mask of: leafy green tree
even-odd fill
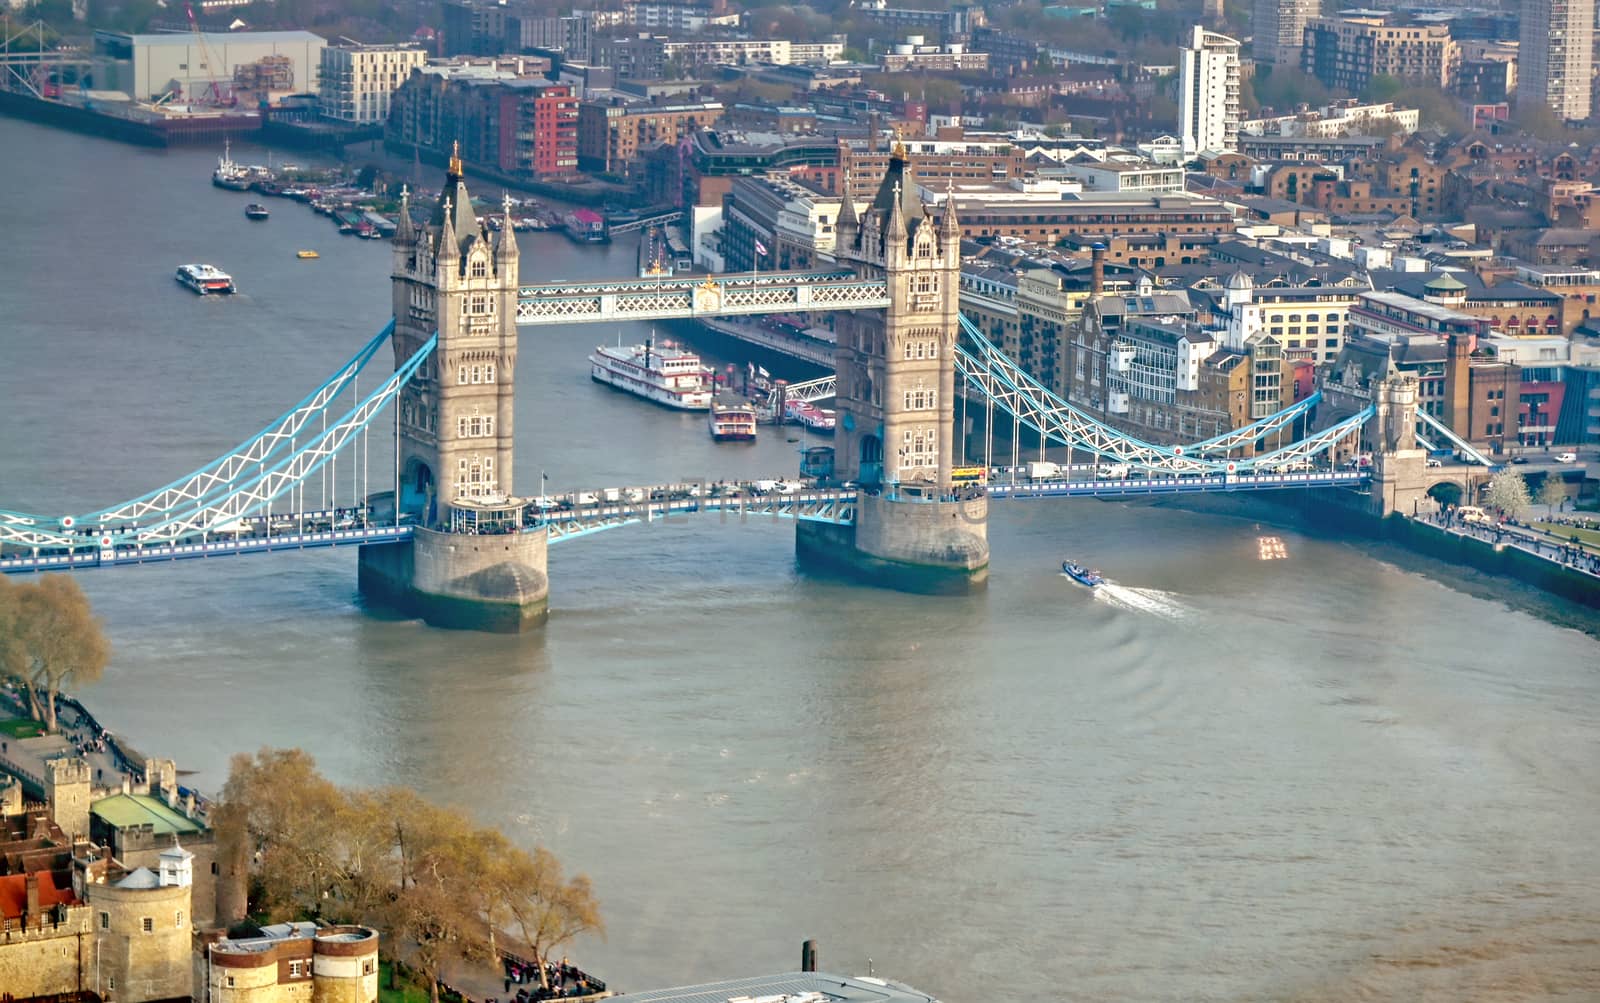
[[[1258,106],[1269,106],[1281,113],[1287,113],[1300,104],[1318,106],[1328,103],[1332,98],[1332,92],[1318,79],[1292,67],[1284,66],[1276,66],[1269,68],[1263,66],[1249,83],[1249,89]]]
[[[1532,505],[1526,480],[1520,473],[1508,470],[1502,470],[1491,478],[1488,488],[1488,502],[1512,519],[1519,519]]]
[[[1395,96],[1406,88],[1404,81],[1397,77],[1386,74],[1374,74],[1369,80],[1361,95],[1365,101],[1373,103],[1381,103],[1395,100]]]
[[[1538,492],[1538,504],[1545,506],[1553,512],[1561,510],[1568,497],[1562,478],[1558,475],[1546,474]]]

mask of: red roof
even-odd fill
[[[8,919],[19,919],[26,910],[27,899],[26,890],[26,875],[18,874],[0,877],[0,917]],[[77,904],[70,883],[64,888],[57,888],[52,871],[34,871],[39,881],[39,897],[41,911],[62,903],[69,905]]]

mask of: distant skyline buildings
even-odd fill
[[[1254,0],[1253,16],[1251,21],[1253,58],[1257,64],[1283,64],[1298,68],[1300,64],[1304,30],[1309,20],[1321,14],[1321,0]]]
[[[1188,42],[1180,49],[1180,100],[1181,136],[1184,156],[1190,156],[1205,151],[1230,152],[1236,149],[1240,115],[1240,59],[1241,43],[1234,39],[1195,25]]]
[[[1526,107],[1530,104],[1543,104],[1566,121],[1588,119],[1591,109],[1591,72],[1596,0],[1522,0],[1518,70],[1518,105]]]

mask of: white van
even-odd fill
[[[1555,458],[1558,463],[1576,463],[1578,459],[1577,452],[1568,451],[1557,454]]]
[[[1474,506],[1460,506],[1455,511],[1457,518],[1464,523],[1488,523],[1493,521],[1492,517],[1480,507]]]
[[[1099,479],[1127,479],[1133,470],[1130,465],[1123,463],[1118,463],[1105,466],[1097,467],[1095,476]]]

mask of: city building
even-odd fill
[[[908,139],[899,141],[908,156],[910,176],[915,184],[942,192],[947,182],[982,181],[999,181],[1022,178],[1028,171],[1024,151],[1008,140],[969,139],[941,140]],[[837,141],[838,184],[848,177],[851,194],[859,201],[870,198],[886,173],[891,152],[879,144],[875,135],[860,139],[843,137]]]
[[[424,65],[428,55],[422,47],[414,45],[370,45],[347,43],[327,46],[321,52],[320,76],[321,86],[318,98],[319,113],[325,118],[365,125],[385,122],[389,115],[392,95],[408,78],[412,69]]]
[[[402,149],[424,149],[442,158],[459,142],[462,159],[480,168],[531,179],[573,174],[577,168],[578,100],[569,84],[551,82],[542,75],[550,61],[534,57],[512,57],[504,59],[437,62],[416,68],[394,98],[394,111],[387,123],[385,142]]]
[[[325,39],[309,31],[141,34],[96,30],[93,38],[96,85],[102,89],[123,91],[136,100],[156,100],[170,94],[173,101],[229,101],[236,69],[269,57],[287,58],[290,88],[303,93],[317,93]]]
[[[1392,76],[1406,82],[1449,89],[1460,54],[1447,26],[1434,24],[1395,24],[1383,15],[1362,15],[1312,18],[1306,25],[1301,68],[1329,87],[1359,94],[1376,75]]]
[[[580,170],[609,174],[631,173],[633,161],[643,147],[657,143],[673,143],[693,129],[711,127],[723,114],[723,105],[716,101],[681,104],[630,104],[617,97],[606,100],[581,101],[578,109],[577,154]]]
[[[1078,182],[1084,192],[1103,192],[1133,195],[1182,194],[1185,190],[1185,172],[1181,166],[1166,166],[1138,158],[1128,157],[1107,157],[1103,160],[1083,153],[1053,167],[1040,169],[1039,176],[1069,179]]]
[[[712,22],[713,12],[711,4],[672,2],[668,0],[630,0],[623,5],[624,22],[642,29],[681,32],[698,32]]]
[[[1270,337],[1279,345],[1285,359],[1329,365],[1338,360],[1350,308],[1367,288],[1336,285],[1297,286],[1272,281],[1258,286],[1248,273],[1240,271],[1230,276],[1213,314],[1222,327],[1221,345],[1236,351],[1244,351],[1264,337]]]
[[[1321,0],[1254,0],[1251,26],[1253,35],[1252,56],[1256,65],[1269,64],[1296,67],[1300,65],[1304,31],[1309,20],[1320,13]]]
[[[1240,119],[1240,43],[1235,39],[1195,26],[1189,42],[1180,49],[1180,110],[1183,153],[1192,155],[1204,151],[1230,152],[1236,150]]]
[[[879,65],[884,72],[987,70],[989,65],[989,53],[981,51],[969,51],[963,43],[927,44],[923,35],[910,35],[902,42],[898,42],[880,56]]]
[[[1416,132],[1420,119],[1420,110],[1399,108],[1392,103],[1362,104],[1350,101],[1296,114],[1249,119],[1239,122],[1239,133],[1253,135],[1324,137],[1368,136],[1375,127],[1409,133]]]
[[[1522,0],[1517,80],[1517,98],[1519,105],[1545,105],[1565,121],[1587,120],[1591,112],[1592,54],[1596,8],[1595,0]]]
[[[767,176],[735,178],[723,203],[721,249],[724,271],[735,272],[763,269],[805,269],[819,266],[819,258],[832,258],[835,246],[835,227],[843,200],[799,179],[773,174]],[[766,249],[765,253],[758,252],[757,245]]]
[[[206,944],[207,1000],[211,1003],[367,1003],[378,999],[378,931],[355,925],[323,927],[307,922],[277,924],[260,929],[262,936],[236,939],[224,937]]]
[[[957,188],[952,197],[968,238],[1009,237],[1050,245],[1069,237],[1100,238],[1113,233],[1121,236],[1166,233],[1188,237],[1232,233],[1235,215],[1223,202],[1186,194],[1144,195],[1089,192],[1044,201],[1019,192],[1013,197],[993,197],[990,193],[968,194]],[[1127,263],[1153,267],[1192,263],[1206,258],[1196,241],[1196,249],[1171,261],[1163,253],[1148,261],[1128,259]]]
[[[986,24],[984,8],[976,4],[952,4],[946,9],[897,8],[888,6],[886,0],[861,0],[850,5],[851,12],[859,15],[870,22],[897,28],[926,29],[937,32],[945,39],[965,39]]]

